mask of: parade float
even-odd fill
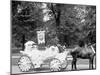
[[[18,65],[19,68],[22,72],[27,72],[31,70],[34,70],[38,68],[42,68],[42,65],[47,64],[44,61],[49,60],[48,64],[50,71],[60,71],[66,69],[67,66],[68,64],[68,62],[67,62],[67,56],[69,52],[65,49],[66,48],[60,45],[60,44],[57,44],[57,45],[50,45],[50,46],[45,46],[43,51],[43,49],[42,50],[40,49],[38,44],[45,43],[45,39],[44,38],[45,35],[44,35],[44,31],[43,32],[38,32],[38,44],[33,41],[28,41],[25,43],[25,48],[24,51],[20,51],[21,54],[23,55],[19,58]],[[61,52],[59,52],[59,46],[61,46],[63,50],[64,49],[64,51]],[[41,34],[43,34],[41,35]],[[40,35],[39,35],[40,34]]]

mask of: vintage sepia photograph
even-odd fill
[[[11,0],[11,48],[11,58],[10,56],[11,62],[10,66],[11,68],[11,74],[29,74],[42,73],[61,72],[75,71],[88,70],[96,70],[96,6],[92,5],[71,4],[45,2],[25,1]]]

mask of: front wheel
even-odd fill
[[[33,66],[29,57],[25,55],[24,55],[22,56],[21,56],[18,62],[18,66],[19,68],[22,72],[26,72],[33,68]]]

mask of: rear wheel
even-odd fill
[[[24,55],[22,56],[21,56],[18,62],[18,66],[19,68],[22,72],[26,72],[33,68],[33,66],[29,57],[25,55]]]
[[[68,65],[68,61],[67,60],[63,61],[63,63],[61,65],[61,69],[62,71],[66,69]]]
[[[56,59],[53,59],[50,63],[49,68],[50,66],[50,71],[60,71],[61,69],[61,64],[60,60],[55,58]]]

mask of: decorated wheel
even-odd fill
[[[25,55],[21,56],[21,57],[18,62],[18,66],[19,68],[22,72],[26,72],[33,68],[33,66],[29,57]]]
[[[65,70],[66,69],[68,65],[68,61],[66,60],[64,60],[62,64],[61,62],[61,70]]]
[[[53,59],[50,63],[49,68],[50,66],[50,71],[60,71],[61,69],[61,64],[60,60],[55,58],[56,59]]]

